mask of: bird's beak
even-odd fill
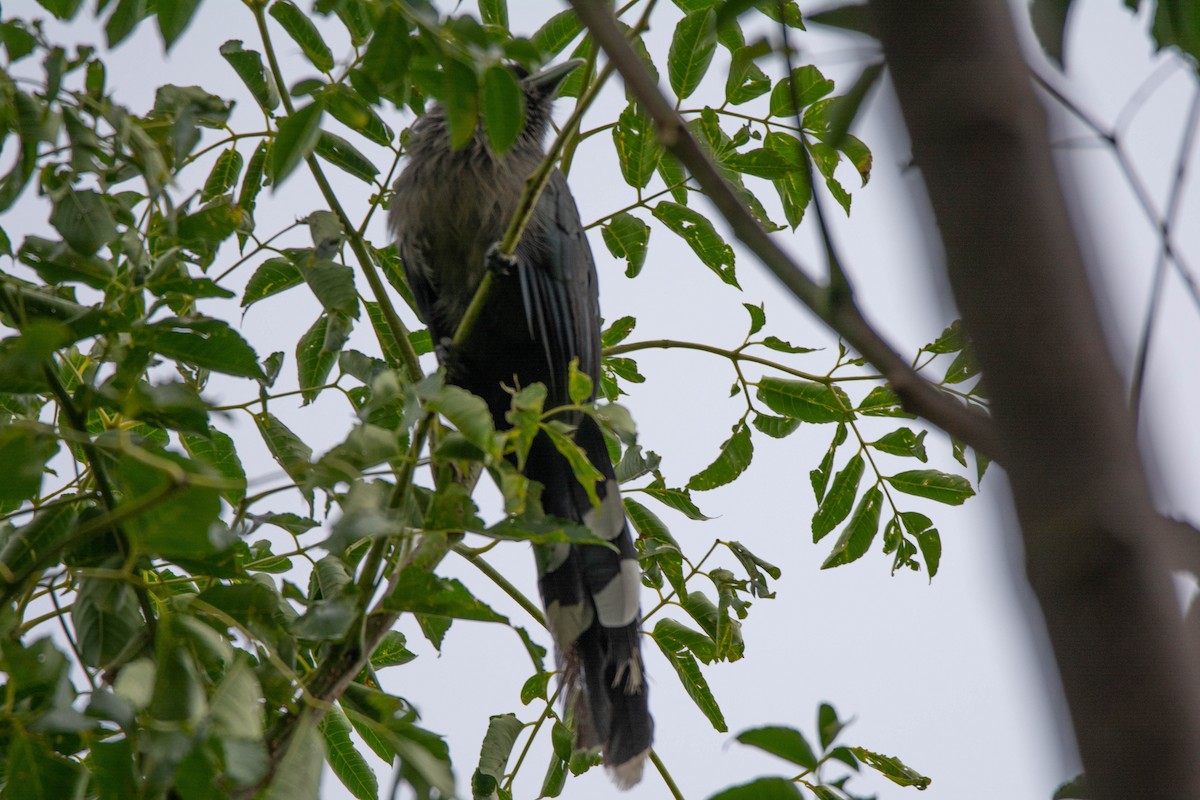
[[[566,61],[560,64],[548,67],[526,79],[528,85],[545,95],[552,95],[564,80],[577,68],[586,62],[579,58]]]

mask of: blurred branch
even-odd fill
[[[871,6],[911,140],[914,162],[921,170],[938,223],[951,286],[987,381],[996,431],[1005,443],[1006,464],[1025,549],[1027,575],[1043,613],[1094,800],[1200,798],[1200,698],[1195,650],[1185,635],[1163,544],[1166,523],[1153,508],[1123,387],[1110,353],[1049,148],[1045,120],[1014,30],[1011,5],[1000,0],[928,0],[917,14],[905,0],[872,0]]]
[[[607,5],[586,0],[569,0],[576,13],[657,126],[661,142],[688,169],[741,242],[801,301],[879,371],[907,410],[917,414],[992,459],[1002,463],[1005,457],[991,421],[982,413],[961,405],[919,375],[868,323],[849,291],[833,292],[815,282],[796,261],[783,251],[760,225],[689,132],[679,114],[665,98],[622,33]]]

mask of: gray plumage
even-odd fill
[[[591,416],[576,414],[562,420],[575,426],[574,439],[605,478],[594,487],[602,503],[595,509],[566,461],[543,434],[535,439],[525,465],[525,475],[543,486],[541,502],[547,514],[581,523],[616,546],[617,552],[598,546],[556,545],[536,548],[540,588],[581,747],[599,747],[616,783],[624,789],[638,782],[653,735],[640,649],[640,572],[613,469],[601,431]],[[521,79],[526,105],[526,127],[509,154],[497,158],[481,130],[463,149],[451,150],[445,116],[436,105],[414,125],[408,145],[409,164],[396,182],[389,218],[418,308],[437,343],[452,337],[486,270],[488,250],[499,241],[514,214],[526,180],[542,160],[554,91],[576,64],[571,62]],[[540,197],[530,223],[516,251],[512,270],[496,276],[485,308],[467,340],[450,352],[445,364],[449,380],[486,400],[497,427],[505,427],[511,397],[504,386],[547,385],[547,407],[568,404],[567,381],[571,359],[598,385],[600,374],[600,321],[595,268],[576,205],[562,174],[556,170]]]

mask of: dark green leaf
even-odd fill
[[[796,418],[778,417],[756,413],[751,421],[754,427],[763,433],[774,438],[783,438],[794,432],[800,425],[802,421]]]
[[[978,374],[980,370],[974,358],[973,349],[966,347],[958,353],[947,369],[943,382],[947,384],[956,384],[961,383]]]
[[[200,0],[157,0],[156,14],[165,49],[169,50],[174,43],[189,25],[200,5]]]
[[[382,120],[372,107],[366,102],[352,89],[341,83],[329,87],[325,94],[326,108],[333,117],[351,129],[363,135],[373,142],[382,146],[390,146],[394,133]]]
[[[51,429],[39,424],[20,421],[14,421],[0,428],[0,507],[12,508],[26,500],[35,498],[39,495],[46,462],[58,451],[59,444]]]
[[[491,414],[483,400],[458,387],[452,386],[443,386],[435,394],[425,397],[427,407],[443,416],[476,447],[485,452],[491,451],[494,426]]]
[[[620,212],[602,226],[602,237],[607,247],[614,257],[627,259],[625,275],[630,278],[637,277],[644,265],[647,253],[650,230],[648,225],[638,218],[626,212]]]
[[[789,174],[799,168],[793,165],[775,150],[764,148],[758,148],[751,151],[732,153],[724,160],[724,164],[738,172],[771,180],[785,179]]]
[[[690,96],[698,87],[709,67],[717,45],[716,13],[712,8],[687,14],[678,24],[674,32],[668,55],[668,78],[675,95],[681,100]]]
[[[795,784],[788,779],[777,777],[759,778],[753,782],[729,788],[713,796],[708,800],[803,800],[803,796]]]
[[[296,349],[297,377],[305,402],[310,403],[319,395],[349,334],[351,325],[348,316],[334,312],[322,314],[298,341]]]
[[[1058,787],[1053,795],[1052,800],[1090,800],[1094,796],[1088,789],[1085,775],[1081,773]]]
[[[365,156],[347,140],[335,134],[322,130],[313,151],[320,157],[351,175],[369,184],[374,183],[379,171],[373,162]]]
[[[565,10],[553,16],[536,31],[531,37],[531,41],[535,47],[547,57],[554,56],[563,50],[579,33],[581,29],[581,25],[573,10]]]
[[[352,795],[360,800],[378,800],[378,783],[374,773],[362,754],[357,751],[351,737],[351,726],[343,711],[335,704],[323,716],[319,725],[325,744],[325,757],[330,766],[341,782]]]
[[[668,201],[662,201],[655,206],[652,213],[658,219],[668,228],[685,240],[704,264],[714,271],[725,283],[740,288],[735,275],[734,264],[735,259],[733,250],[720,236],[711,222],[701,214],[687,207]]]
[[[491,777],[498,784],[505,776],[507,763],[514,745],[524,726],[512,713],[490,716],[487,731],[481,745],[479,760],[476,773]],[[475,792],[475,797],[481,797],[480,793]],[[492,793],[488,793],[482,797],[490,797]]]
[[[280,257],[274,257],[263,262],[248,281],[240,304],[244,309],[265,298],[304,283],[303,277],[298,267],[290,260]]]
[[[274,415],[266,412],[255,415],[255,421],[272,457],[295,482],[303,482],[311,467],[312,452],[311,448]]]
[[[201,201],[207,201],[223,194],[237,184],[243,165],[243,158],[236,148],[231,147],[221,153],[209,174],[201,193]]]
[[[924,441],[928,431],[921,431],[918,435],[906,426],[885,435],[870,445],[881,452],[899,456],[914,457],[923,462],[928,461]]]
[[[883,500],[883,495],[878,486],[872,486],[863,496],[830,554],[823,563],[821,569],[827,569],[846,564],[856,560],[866,553],[878,532]]]
[[[479,114],[478,79],[473,67],[456,59],[451,59],[444,63],[440,97],[448,124],[452,148],[461,148],[471,141],[475,133]]]
[[[75,251],[85,256],[92,256],[103,246],[116,237],[118,233],[115,220],[102,194],[89,190],[67,190],[55,200],[49,221]]]
[[[638,109],[636,105],[630,104],[621,114],[612,132],[613,140],[624,179],[631,186],[640,190],[647,186],[662,156],[662,147],[659,143],[656,132],[649,118]]]
[[[816,352],[817,348],[813,348],[794,345],[775,336],[766,336],[762,342],[763,345],[774,351],[792,354],[800,354]]]
[[[733,50],[731,56],[731,64],[725,87],[726,98],[729,103],[736,105],[747,102],[771,90],[771,80],[756,63],[754,59],[770,54],[770,44],[764,39],[751,46],[740,46]]]
[[[222,496],[235,508],[245,496],[246,488],[246,476],[232,438],[223,432],[214,430],[207,436],[184,432],[180,434],[181,441],[187,451],[192,457],[209,465],[235,485],[221,490]]]
[[[1030,5],[1029,12],[1033,29],[1046,56],[1056,63],[1061,70],[1064,66],[1063,58],[1066,27],[1071,0],[1034,0]]]
[[[675,651],[665,646],[656,639],[662,652],[675,670],[685,690],[712,725],[714,729],[720,732],[726,732],[728,728],[722,713],[694,657],[686,651]]]
[[[889,386],[883,385],[874,388],[854,411],[867,416],[877,416],[898,417],[914,419],[917,417],[904,410],[900,405],[899,399]]]
[[[931,779],[922,775],[904,764],[897,758],[878,754],[860,747],[850,747],[850,751],[864,764],[870,767],[900,786],[912,786],[922,790],[926,788],[931,784]]]
[[[814,543],[818,542],[846,518],[854,504],[861,478],[865,470],[865,462],[860,454],[855,454],[841,471],[835,477],[829,491],[813,516],[812,529]]]
[[[280,24],[314,66],[322,72],[329,72],[334,64],[332,53],[316,27],[306,14],[288,0],[275,0],[268,13]]]
[[[264,377],[255,353],[245,340],[226,323],[217,319],[175,318],[146,326],[139,335],[142,343],[152,351],[185,363],[226,374],[257,379]]]
[[[749,428],[743,420],[734,429],[732,436],[723,443],[715,461],[688,481],[687,488],[691,490],[706,491],[729,483],[736,479],[749,465],[753,456],[753,447]]]
[[[816,499],[819,504],[824,496],[832,470],[832,464],[837,450],[846,439],[847,431],[845,423],[838,423],[835,434],[824,456],[817,469],[810,471],[810,479]]]
[[[83,798],[89,774],[82,764],[63,757],[54,752],[39,738],[32,737],[21,728],[17,728],[7,741],[7,753],[5,797],[9,800],[58,800],[62,798]]]
[[[507,619],[494,611],[473,596],[462,583],[453,579],[442,578],[415,567],[408,567],[401,571],[392,590],[383,601],[384,608],[390,611],[419,613],[425,615],[490,622],[507,623]]]
[[[506,29],[509,25],[509,17],[508,13],[507,0],[478,0],[478,4],[481,20],[488,25],[496,25]]]
[[[792,70],[790,83],[786,78],[778,82],[772,90],[770,101],[770,116],[789,117],[795,115],[799,109],[803,109],[831,93],[834,88],[834,81],[825,78],[818,68],[809,64]]]
[[[788,727],[778,726],[766,726],[744,731],[735,737],[740,743],[758,748],[793,763],[807,770],[816,770],[818,760],[807,740],[799,731]]]
[[[279,105],[279,93],[272,78],[264,66],[261,55],[256,50],[244,50],[240,40],[231,40],[226,42],[219,48],[219,52],[235,71],[249,90],[256,101],[261,107],[269,111],[273,110]]]
[[[512,70],[502,64],[493,64],[484,74],[481,96],[481,100],[484,128],[493,150],[500,155],[508,152],[516,142],[525,124],[524,98],[520,87]]]
[[[279,123],[278,131],[270,149],[268,171],[273,183],[276,187],[306,158],[312,153],[320,139],[320,125],[323,112],[323,103],[319,100],[293,112]]]
[[[76,597],[71,609],[71,618],[83,663],[94,668],[102,668],[114,661],[144,628],[136,594],[129,583],[118,579],[95,577],[86,577],[80,580]],[[120,569],[119,556],[114,563],[107,563],[108,568]]]
[[[765,377],[758,383],[757,398],[777,413],[811,423],[841,422],[850,417],[851,402],[840,387],[807,381]]]
[[[892,487],[902,492],[934,500],[948,505],[959,505],[975,494],[968,479],[936,470],[913,470],[904,472],[885,478]]]
[[[818,726],[820,743],[823,750],[828,750],[847,723],[840,721],[834,708],[829,703],[821,703],[818,712]]]
[[[601,344],[603,348],[607,348],[615,346],[628,337],[628,336],[634,329],[636,325],[636,319],[631,316],[620,317],[604,330],[601,335]]]
[[[673,619],[663,618],[656,623],[652,635],[662,648],[672,652],[689,651],[704,663],[711,663],[716,659],[717,653],[716,643],[705,633],[693,629]]]
[[[358,298],[354,282],[354,271],[349,267],[335,263],[327,259],[317,259],[313,264],[301,266],[300,273],[327,312],[343,314],[350,317],[358,318]]]
[[[200,559],[220,551],[229,544],[210,529],[217,520],[220,512],[220,500],[217,490],[188,481],[188,474],[196,474],[198,465],[172,453],[165,452],[156,454],[164,469],[158,469],[129,456],[123,456],[118,462],[117,472],[124,497],[117,507],[117,513],[137,509],[125,526],[130,542],[143,553],[171,558]]]

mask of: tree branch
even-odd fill
[[[1154,511],[1120,378],[1113,364],[1049,149],[1044,113],[1036,99],[1013,27],[1010,5],[1002,0],[929,0],[917,11],[905,0],[871,0],[872,9],[911,140],[939,225],[951,285],[987,381],[996,431],[1005,443],[1006,464],[1025,547],[1027,574],[1045,617],[1093,798],[1200,798],[1200,701],[1195,653],[1185,636],[1163,549],[1165,523]]]
[[[991,421],[983,414],[955,402],[923,378],[867,322],[849,292],[832,292],[817,283],[771,239],[688,131],[679,114],[665,98],[622,33],[606,5],[588,0],[569,0],[575,12],[624,79],[627,86],[655,122],[663,145],[687,168],[733,230],[735,236],[782,282],[784,286],[882,374],[908,411],[915,413],[999,463],[1005,457]]]

